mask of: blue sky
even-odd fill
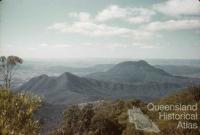
[[[38,58],[42,59],[57,58],[103,58],[165,58],[200,59],[200,2],[197,0],[126,0],[72,0],[3,0],[0,4],[0,55],[17,55],[23,58]]]

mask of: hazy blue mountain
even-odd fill
[[[74,60],[51,61],[53,60],[46,61],[48,60],[42,61],[35,61],[25,60],[22,66],[17,67],[18,70],[16,71],[15,76],[15,80],[13,88],[14,87],[18,87],[18,86],[34,77],[42,74],[46,74],[50,76],[58,76],[65,72],[69,72],[79,76],[85,76],[92,73],[99,72],[105,72],[110,69],[112,68],[118,63],[125,61],[137,61],[133,59],[100,59],[86,60],[84,59],[80,60],[76,60],[72,59]],[[200,73],[197,71],[198,72],[193,72],[197,70],[192,68],[191,69],[187,69],[183,66],[181,65],[185,65],[191,67],[196,67],[196,68],[200,67],[199,65],[200,61],[198,60],[180,60],[172,59],[168,60],[164,59],[147,59],[148,63],[152,65],[161,65],[160,69],[162,69],[173,75],[177,75],[189,77],[200,77]],[[173,65],[168,71],[168,68],[165,70],[165,65],[166,66],[168,66],[169,65]],[[186,74],[178,73],[181,71],[186,72]],[[175,65],[179,66],[177,70],[176,67]],[[187,72],[190,71],[192,72]]]
[[[100,90],[99,92],[98,81],[92,80],[86,78],[82,78],[74,75],[70,73],[67,72],[57,77],[50,77],[46,75],[43,75],[33,78],[29,81],[25,83],[17,89],[22,90],[28,90],[41,96],[44,96],[46,100],[50,102],[61,103],[72,103],[77,102],[77,103],[89,100],[96,99],[95,95],[106,95],[104,94],[103,93],[103,88],[101,92]]]
[[[65,72],[69,72],[75,74],[79,76],[83,76],[91,73],[98,72],[103,72],[109,70],[112,66],[113,68],[114,64],[98,64],[98,65],[87,67],[76,67],[60,66],[54,66],[48,67],[47,71],[52,72],[57,72],[55,73],[63,72],[61,73]]]
[[[57,65],[51,64],[49,65],[45,63],[42,66],[42,63],[35,63],[35,66],[34,63],[29,63],[22,66],[18,67],[19,69],[16,71],[15,76],[15,82],[13,87],[16,87],[27,81],[36,76],[38,76],[42,74],[46,74],[50,76],[57,76],[65,72],[69,72],[79,76],[84,76],[91,73],[97,72],[101,72],[106,71],[115,65],[113,64],[98,64],[93,66],[83,67],[70,67],[70,65]]]
[[[168,73],[161,69],[155,67],[142,60],[140,61],[128,61],[120,63],[116,65],[107,71],[105,72],[99,72],[90,74],[85,77],[89,78],[93,78],[92,79],[107,81],[125,83],[136,83],[155,82],[169,82],[173,83],[180,82],[187,82],[191,79],[185,78],[187,77],[174,76]]]
[[[196,67],[187,65],[156,65],[156,67],[162,69],[167,72],[174,75],[184,76],[189,77],[200,78],[200,67]]]
[[[18,90],[27,90],[44,97],[45,100],[50,103],[56,103],[69,104],[100,100],[106,99],[127,98],[131,98],[135,97],[144,100],[148,100],[161,97],[166,95],[179,89],[185,87],[189,84],[200,82],[198,79],[193,79],[184,77],[174,76],[158,68],[153,67],[144,61],[126,61],[128,62],[123,62],[116,65],[107,71],[99,73],[90,74],[90,75],[86,76],[91,78],[80,77],[71,73],[66,72],[61,75],[56,77],[51,77],[46,75],[42,75],[33,78],[18,88]]]

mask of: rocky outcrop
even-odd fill
[[[140,108],[133,107],[133,109],[129,109],[128,111],[129,121],[130,123],[134,123],[135,124],[135,128],[139,130],[142,130],[146,132],[150,132],[159,133],[160,131],[158,127],[155,123],[151,121],[147,115],[143,114],[143,113],[140,109]]]

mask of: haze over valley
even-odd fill
[[[134,97],[146,101],[156,99],[167,95],[180,89],[190,85],[199,83],[200,79],[191,78],[182,76],[178,76],[170,74],[163,70],[155,67],[149,64],[143,60],[137,61],[127,61],[116,64],[101,64],[89,67],[75,68],[71,68],[63,66],[56,66],[56,69],[54,66],[42,69],[40,66],[40,71],[42,75],[36,76],[22,83],[23,84],[16,89],[21,90],[27,90],[44,97],[47,102],[54,103],[69,104],[85,102],[93,101],[98,100],[108,100],[120,98],[132,98]],[[48,74],[44,74],[45,72]]]

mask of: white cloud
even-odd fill
[[[132,17],[128,18],[128,22],[132,23],[133,24],[140,24],[145,23],[150,21],[150,17],[148,16],[139,16],[137,17]]]
[[[76,18],[77,20],[71,23],[67,23],[59,22],[52,25],[47,28],[50,30],[54,30],[59,32],[68,33],[76,33],[84,35],[93,36],[115,36],[126,37],[130,37],[134,39],[141,39],[152,36],[153,34],[154,33],[145,30],[139,29],[133,29],[125,27],[118,27],[114,26],[106,25],[104,21],[115,19],[121,19],[132,24],[138,24],[145,23],[150,21],[152,16],[156,13],[155,12],[151,10],[143,8],[129,8],[131,7],[122,8],[116,5],[112,5],[107,8],[102,10],[103,11],[98,12],[96,16],[91,16],[90,13],[85,12],[81,12],[77,13],[78,12],[73,12],[69,13],[69,16],[72,17]]]
[[[132,47],[144,49],[152,49],[159,48],[161,47],[156,44],[156,43],[152,45],[148,43],[142,42],[135,42],[131,44]]]
[[[95,43],[97,42],[91,43],[87,43],[80,45],[84,47],[86,47],[84,46],[91,47],[106,49],[129,49],[134,48],[145,49],[149,49],[158,48],[160,47],[156,44],[151,45],[151,44],[141,41],[140,42],[128,43],[123,43],[115,42],[109,43],[111,42],[107,43]]]
[[[81,21],[89,21],[91,19],[91,15],[87,12],[78,12],[80,13],[74,12],[72,12],[68,14],[70,15],[68,16],[72,17],[77,18]]]
[[[48,27],[49,30],[54,30],[59,32],[68,33],[75,33],[83,35],[99,37],[117,36],[135,39],[143,39],[154,36],[156,35],[155,31],[165,30],[169,31],[180,30],[199,29],[200,27],[200,20],[170,20],[166,21],[158,21],[152,22],[144,26],[144,28],[133,29],[125,27],[120,27],[112,26],[104,24],[99,24],[94,22],[86,21],[88,22],[81,21],[77,21],[70,24],[64,23],[56,23],[51,26]]]
[[[116,5],[114,5],[107,7],[108,8],[101,10],[103,11],[98,12],[98,13],[95,18],[95,20],[101,22],[110,20],[115,19],[121,19],[129,22],[134,24],[138,24],[142,23],[149,22],[151,18],[155,13],[154,11],[148,9],[142,8],[129,8],[131,7],[122,8]]]
[[[57,48],[68,48],[73,46],[69,44],[55,44],[53,45],[52,46],[52,47]]]
[[[49,30],[57,30],[61,31],[66,27],[66,23],[60,22],[56,23],[55,23],[47,28]]]
[[[110,26],[103,24],[99,24],[92,22],[86,22],[78,21],[71,24],[62,24],[62,27],[56,27],[58,26],[56,25],[61,23],[56,23],[51,26],[47,27],[49,28],[47,29],[54,30],[67,33],[76,33],[91,36],[116,36],[127,37],[131,37],[137,39],[151,36],[151,33],[147,31],[143,30],[139,30],[139,29],[136,30],[122,27],[118,27]]]
[[[110,20],[116,19],[120,19],[124,21],[128,22],[132,24],[140,24],[145,23],[150,21],[152,16],[155,15],[155,12],[152,10],[144,8],[132,8],[128,7],[124,8],[120,7],[117,5],[112,5],[106,8],[101,11],[99,11],[96,15],[92,17],[90,13],[86,12],[70,12],[69,15],[71,17],[76,18],[80,21],[87,21],[100,22],[104,22]]]
[[[72,45],[68,44],[52,44],[46,43],[42,43],[38,45],[41,47],[45,47],[52,48],[61,48],[72,47]]]
[[[145,46],[141,46],[140,48],[145,49],[154,49],[159,47],[155,46],[157,47],[150,45],[143,45]]]
[[[127,15],[128,14],[127,9],[125,9],[121,8],[116,5],[111,5],[113,6],[110,6],[107,8],[101,11],[97,14],[96,19],[98,21],[106,21],[112,19],[121,18],[125,18]]]
[[[200,4],[198,0],[169,0],[167,1],[159,4],[155,4],[154,7],[154,9],[158,11],[167,15],[173,16],[184,15],[200,15]]]
[[[35,47],[28,47],[27,50],[34,51],[38,49]]]
[[[91,16],[91,14],[86,12],[73,12],[69,13],[70,18],[71,17],[75,17],[77,20],[71,23],[61,22],[56,23],[48,27],[49,30],[53,30],[58,32],[67,33],[74,33],[88,36],[99,37],[106,37],[110,36],[125,37],[131,39],[143,39],[157,35],[156,31],[165,30],[184,30],[191,29],[200,28],[200,20],[196,19],[178,20],[159,21],[155,21],[148,24],[146,24],[137,28],[121,27],[114,26],[105,24],[107,20],[120,19],[128,22],[134,24],[139,24],[146,23],[151,21],[151,17],[156,13],[152,10],[151,10],[144,8],[140,8],[132,7],[134,8],[127,7],[123,8],[116,5],[113,5],[106,8],[99,12],[98,12],[96,16]],[[172,3],[176,3],[175,5],[179,2],[181,1],[177,0],[173,0],[176,2],[171,2],[171,0],[168,1],[163,4],[158,4],[153,7],[157,7],[157,10],[164,5],[170,5],[172,6],[174,4],[169,4],[170,2]],[[177,13],[184,13],[183,10],[179,9]],[[187,13],[196,13],[193,11],[188,10],[190,11]],[[182,0],[185,1],[187,0]]]
[[[43,47],[48,47],[50,45],[46,43],[41,43],[40,46]]]
[[[149,24],[144,28],[151,31],[167,30],[181,30],[196,29],[200,28],[200,20],[171,20],[167,21],[162,21],[164,22],[159,21],[153,22]]]
[[[76,12],[71,12],[67,14],[71,17],[75,17],[74,18],[78,17],[78,13]]]

